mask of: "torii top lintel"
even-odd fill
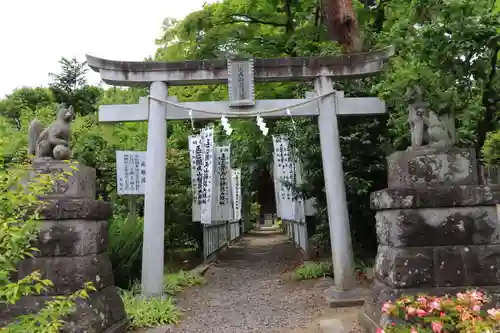
[[[108,84],[118,86],[147,86],[156,81],[162,81],[170,85],[185,85],[222,84],[228,82],[228,76],[227,59],[192,61],[170,62],[152,62],[146,61],[138,62],[109,60],[86,55],[87,62],[91,69],[100,73],[101,79]],[[320,76],[328,76],[334,79],[346,79],[370,76],[382,71],[384,63],[394,54],[394,48],[390,46],[383,49],[364,53],[335,56],[254,59],[254,81],[262,82],[308,81]]]

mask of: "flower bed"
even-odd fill
[[[448,296],[439,297],[422,295],[403,297],[394,302],[388,301],[382,307],[383,314],[388,315],[391,320],[383,329],[379,328],[376,333],[496,333],[500,332],[500,309],[493,308],[485,309],[490,299],[483,293],[476,290],[471,290],[464,293],[459,293],[454,296]]]

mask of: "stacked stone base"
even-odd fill
[[[475,160],[471,150],[452,149],[451,151],[418,153],[412,152],[399,152],[389,157],[389,180],[390,188],[373,193],[371,200],[372,208],[376,210],[377,234],[379,245],[375,268],[375,281],[361,318],[367,332],[375,332],[377,327],[383,326],[387,319],[381,312],[382,305],[389,300],[394,300],[404,295],[415,295],[419,293],[440,296],[447,294],[452,294],[473,288],[486,290],[491,297],[492,306],[500,306],[500,224],[496,204],[500,198],[500,187],[490,187],[477,184]]]
[[[123,304],[117,289],[113,284],[112,266],[106,250],[108,242],[107,219],[112,215],[110,203],[94,200],[95,192],[95,170],[78,164],[78,171],[66,182],[58,184],[55,190],[45,198],[46,205],[41,213],[40,232],[34,245],[39,251],[34,253],[35,257],[24,260],[18,266],[17,276],[11,277],[14,279],[23,277],[35,271],[39,271],[43,278],[51,280],[54,286],[41,295],[24,297],[14,305],[0,307],[0,327],[14,320],[19,315],[37,312],[43,307],[45,302],[58,295],[67,296],[81,289],[86,282],[91,282],[98,291],[90,293],[89,299],[78,300],[75,312],[65,319],[65,325],[62,331],[66,333],[80,333],[125,332],[128,323]],[[51,172],[56,173],[68,170],[68,166],[60,162],[46,162],[35,166],[37,172]]]

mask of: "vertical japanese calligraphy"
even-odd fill
[[[203,150],[202,139],[200,135],[194,136],[189,136],[188,141],[189,139],[190,162],[191,168],[192,201],[192,221],[201,221],[201,212],[200,210],[202,198],[203,165]]]
[[[241,220],[241,169],[237,168],[239,169],[232,169],[231,172],[232,197],[233,205],[233,221],[237,221]]]
[[[254,67],[253,60],[251,59],[244,60],[228,59],[228,81],[229,105],[233,107],[255,105],[254,94]]]
[[[215,220],[220,221],[228,221],[233,218],[233,214],[231,201],[230,180],[230,145],[225,145],[215,147],[216,164],[215,177],[216,190],[214,194],[215,200]]]
[[[293,187],[295,184],[295,169],[293,149],[292,148],[287,137],[282,135],[277,136],[273,136],[274,156],[274,163],[276,170],[276,176],[278,180],[279,202],[279,214],[283,220],[295,220],[295,202],[293,194]]]
[[[136,151],[116,151],[116,160],[117,182],[117,193],[120,195],[144,195],[145,191],[146,175],[146,152]]]
[[[212,202],[213,186],[214,152],[214,131],[213,127],[207,127],[202,130],[201,137],[201,142],[203,147],[202,167],[202,175],[201,190],[199,196],[200,200],[201,220],[200,218],[202,224],[211,224],[212,220]]]

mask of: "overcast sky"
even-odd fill
[[[49,81],[48,72],[58,72],[59,68],[58,60],[63,56],[67,58],[75,57],[80,61],[85,60],[85,54],[116,60],[142,60],[156,51],[154,40],[159,36],[163,19],[167,17],[182,18],[191,12],[202,8],[204,2],[214,2],[207,0],[143,0],[139,1],[107,0],[2,0],[0,4],[0,99],[20,86],[38,86],[47,85]],[[99,83],[99,74],[92,72],[89,76],[89,83],[94,84]]]

